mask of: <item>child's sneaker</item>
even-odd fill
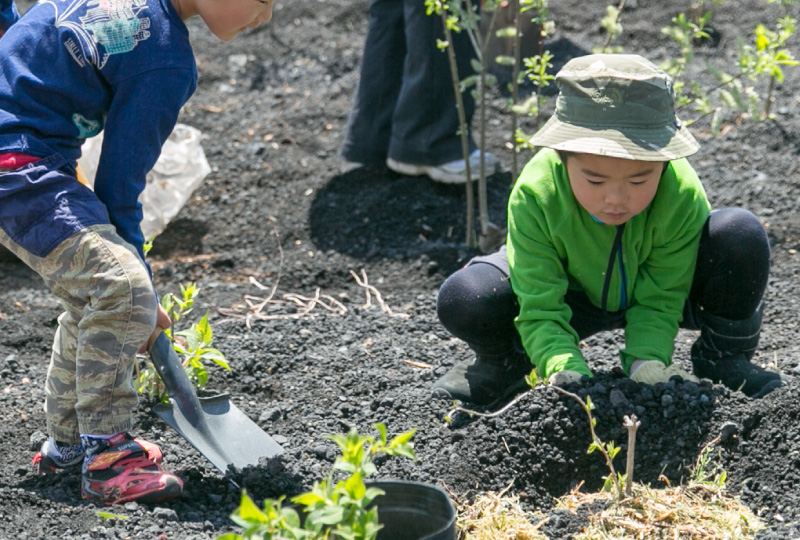
[[[37,474],[45,474],[72,468],[77,468],[83,461],[85,452],[82,444],[63,444],[50,437],[42,444],[40,451],[36,453],[33,459],[33,468]]]
[[[83,463],[85,452],[83,445],[79,443],[72,445],[59,443],[50,436],[42,445],[41,450],[34,455],[32,466],[37,475],[54,473],[60,470],[76,469]],[[140,439],[135,439],[146,451],[150,461],[161,464],[162,454],[158,446],[151,442]]]
[[[175,475],[164,471],[159,464],[149,459],[155,445],[149,442],[150,449],[126,433],[120,433],[108,439],[94,440],[84,461],[82,475],[82,495],[85,499],[109,505],[134,501],[142,503],[153,503],[172,499],[182,496],[183,481]]]

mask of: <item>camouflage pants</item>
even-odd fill
[[[0,228],[0,242],[40,275],[50,289],[60,300],[65,312],[59,317],[45,389],[45,410],[48,434],[57,440],[72,443],[79,442],[79,434],[110,434],[131,430],[133,418],[132,412],[137,403],[137,394],[132,381],[136,351],[147,341],[155,327],[157,310],[156,298],[148,272],[133,247],[120,238],[112,225],[94,225],[73,235],[44,257],[34,256],[13,241]]]

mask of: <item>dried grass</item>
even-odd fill
[[[559,508],[575,511],[578,507],[600,501],[607,502],[608,506],[600,512],[590,515],[589,524],[582,532],[574,536],[574,540],[589,540],[612,539],[619,540],[682,539],[725,540],[753,538],[766,525],[735,497],[725,493],[722,487],[710,482],[691,482],[685,486],[656,489],[640,485],[633,485],[633,496],[616,503],[612,494],[607,492],[583,494],[576,490],[558,500]]]
[[[488,492],[479,497],[473,504],[460,510],[457,525],[461,532],[461,540],[547,540],[547,536],[539,532],[539,528],[548,520],[544,516],[523,511],[517,497],[505,495],[501,493]]]

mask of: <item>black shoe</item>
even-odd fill
[[[432,394],[434,398],[453,400],[457,400],[478,405],[488,405],[509,398],[527,388],[525,378],[531,371],[533,367],[524,353],[515,352],[507,356],[498,358],[477,356],[474,360],[466,361],[458,364],[434,384]]]
[[[721,358],[709,358],[702,354],[693,345],[692,352],[693,372],[697,377],[709,379],[716,383],[720,383],[735,391],[740,391],[749,397],[758,399],[775,389],[782,386],[784,378],[781,374],[764,369],[750,362],[743,353],[722,356]]]

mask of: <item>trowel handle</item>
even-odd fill
[[[150,350],[151,359],[168,392],[169,396],[190,420],[202,410],[199,400],[180,360],[177,355],[169,338],[162,332],[155,341]]]

